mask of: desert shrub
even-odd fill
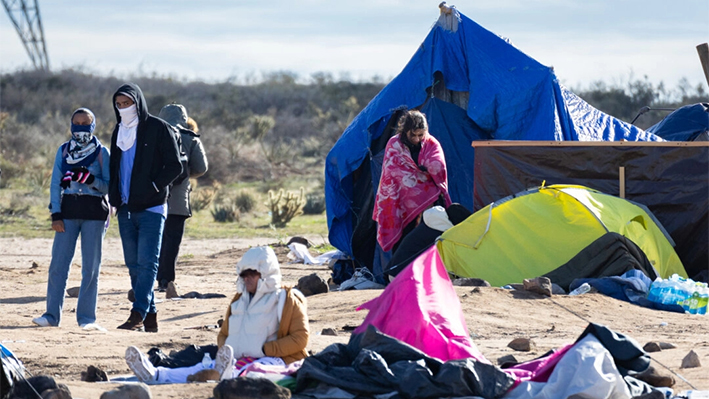
[[[31,189],[36,193],[41,193],[43,190],[48,189],[51,181],[52,171],[51,169],[46,169],[39,167],[33,167],[28,170],[26,174],[27,182]]]
[[[271,216],[271,224],[275,227],[285,227],[293,218],[302,214],[303,213],[302,209],[305,203],[304,196],[304,189],[301,187],[298,194],[295,194],[290,191],[286,192],[281,188],[277,194],[273,191],[268,192],[269,201],[267,204],[270,210]]]
[[[213,218],[216,222],[224,223],[229,222],[229,223],[238,222],[240,219],[240,212],[238,208],[232,203],[224,203],[213,206],[211,213]]]
[[[240,191],[234,198],[234,205],[238,208],[240,212],[245,213],[249,213],[254,207],[256,203],[256,199],[254,195],[247,191]]]
[[[316,215],[321,214],[325,211],[326,207],[325,199],[324,195],[312,193],[306,196],[306,202],[303,208],[303,213],[310,215]]]
[[[287,179],[282,178],[276,178],[271,180],[267,180],[261,181],[257,189],[258,191],[266,194],[271,191],[276,191],[283,187]]]
[[[207,187],[199,188],[193,191],[190,196],[190,205],[193,212],[198,212],[209,207],[216,197],[220,189],[220,185],[217,183],[215,183],[211,186]]]
[[[6,161],[2,158],[0,158],[0,169],[2,173],[0,177],[0,188],[4,188],[10,185],[11,180],[21,177],[23,170],[23,168],[15,163]]]
[[[31,206],[30,202],[28,202],[26,196],[18,193],[13,193],[11,197],[10,202],[8,207],[4,207],[0,206],[0,215],[7,216],[27,216]]]

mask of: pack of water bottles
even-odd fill
[[[662,279],[658,277],[652,284],[648,295],[648,299],[656,303],[669,304],[676,304],[682,306],[686,312],[693,314],[699,314],[703,315],[707,313],[707,309],[709,305],[709,288],[707,283],[700,282],[696,282],[691,279],[686,279],[674,274],[668,279]]]

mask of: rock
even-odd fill
[[[260,399],[264,398],[275,399],[287,399],[291,398],[291,393],[289,389],[279,386],[267,379],[263,378],[255,378],[240,377],[221,381],[213,390],[214,399]]]
[[[46,390],[41,393],[41,399],[72,399],[71,393],[68,388],[63,384],[59,384],[59,387],[55,389],[50,389]]]
[[[338,335],[336,331],[332,328],[325,328],[321,331],[321,335],[336,336]]]
[[[41,393],[48,390],[55,390],[61,388],[61,387],[66,388],[66,386],[62,384],[57,384],[55,380],[52,377],[44,375],[38,375],[15,383],[9,396],[15,398],[37,398],[35,391]]]
[[[643,350],[646,352],[650,353],[657,352],[661,351],[662,349],[659,343],[657,342],[649,342],[643,346]]]
[[[538,277],[533,279],[524,279],[523,284],[524,290],[540,294],[545,296],[552,297],[552,287],[550,279],[546,277]]]
[[[692,368],[701,367],[701,364],[698,356],[696,352],[692,350],[690,350],[690,352],[686,355],[682,361],[680,368]]]
[[[73,287],[66,289],[67,296],[74,298],[78,298],[80,289],[80,287]]]
[[[325,280],[316,273],[311,274],[300,278],[295,288],[302,292],[305,297],[322,293],[327,293],[329,289],[328,285]]]
[[[525,338],[516,338],[510,342],[507,346],[514,350],[520,351],[530,352],[535,345],[531,339]]]
[[[477,278],[459,278],[452,281],[454,286],[464,286],[485,287],[491,287],[490,283],[483,279]]]
[[[187,382],[199,382],[216,381],[220,381],[220,375],[218,371],[214,369],[204,369],[200,371],[187,377]]]
[[[502,369],[506,366],[511,366],[519,363],[517,359],[512,355],[510,354],[511,355],[506,355],[501,357],[497,359],[497,363]]]
[[[675,379],[670,375],[663,375],[656,370],[653,366],[649,366],[644,372],[634,375],[634,377],[651,385],[655,387],[672,387],[675,383]]]
[[[306,238],[298,236],[295,236],[291,238],[290,239],[286,245],[288,245],[292,243],[298,243],[304,245],[308,248],[310,248],[312,245]]]
[[[99,399],[153,399],[149,387],[143,383],[126,383],[113,390],[104,392]]]
[[[81,381],[91,382],[108,381],[106,373],[101,369],[90,364],[86,371],[81,371]]]
[[[677,346],[671,343],[661,342],[659,342],[659,345],[662,350],[673,349]]]

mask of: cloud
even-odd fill
[[[357,79],[375,75],[390,77],[398,74],[419,46],[438,16],[437,5],[423,0],[344,0],[336,2],[321,0],[275,0],[267,2],[173,0],[169,2],[145,2],[141,0],[125,0],[119,3],[84,1],[43,3],[41,8],[51,66],[82,65],[102,73],[113,71],[129,74],[139,71],[207,80],[221,80],[238,73],[287,70],[306,75],[316,71],[349,72]],[[558,78],[574,84],[616,78],[632,71],[638,76],[648,75],[651,81],[673,84],[685,75],[692,83],[704,81],[694,46],[707,39],[706,16],[709,12],[709,2],[683,2],[671,4],[663,0],[627,1],[535,0],[465,0],[448,2],[457,5],[459,10],[492,32],[508,37],[524,52],[546,65],[554,65]],[[0,34],[4,39],[1,49],[0,70],[7,71],[31,63],[6,16],[0,25]]]

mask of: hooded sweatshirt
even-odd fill
[[[187,159],[187,171],[182,172],[189,172],[189,178],[186,178],[179,183],[177,179],[173,184],[168,202],[168,214],[173,215],[192,216],[190,205],[190,193],[192,189],[190,183],[190,178],[197,178],[205,174],[208,169],[208,163],[205,151],[198,134],[186,128],[187,113],[184,107],[178,104],[172,104],[164,106],[158,117],[166,121],[179,131],[181,137],[182,149]],[[183,161],[183,167],[186,165]]]
[[[241,298],[231,304],[231,313],[229,317],[229,335],[225,342],[233,347],[235,357],[253,356],[258,358],[266,356],[261,349],[267,341],[272,341],[276,339],[279,326],[279,308],[283,311],[279,303],[285,300],[285,293],[281,288],[281,275],[278,261],[274,252],[269,246],[249,248],[237,265],[237,275],[248,269],[257,271],[261,274],[256,291],[253,296],[246,292],[244,281],[240,276],[237,280],[237,293],[242,293]]]
[[[138,117],[138,123],[135,142],[135,157],[131,173],[130,192],[127,203],[128,210],[132,212],[141,211],[167,203],[170,184],[182,171],[177,145],[168,124],[155,116],[149,114],[147,104],[140,88],[131,82],[120,87],[113,95],[113,103],[117,122],[112,135],[111,146],[109,200],[112,206],[117,207],[122,206],[121,191],[120,168],[123,151],[116,145],[121,118],[119,111],[115,106],[116,95],[125,94],[134,99]]]

